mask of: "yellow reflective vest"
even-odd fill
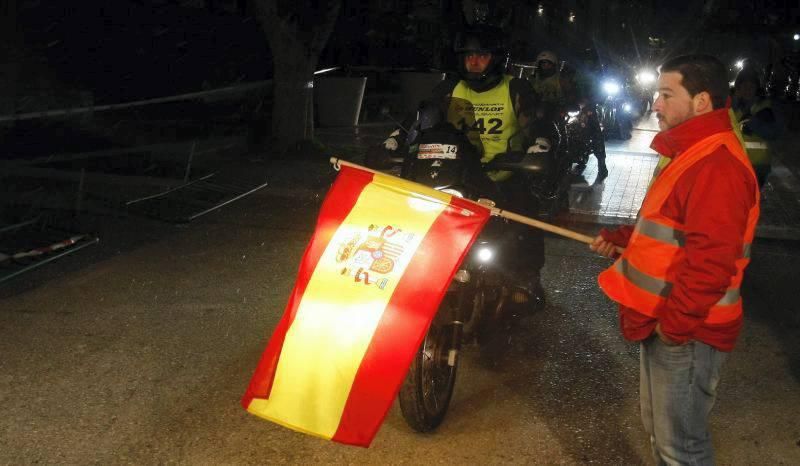
[[[769,165],[771,160],[770,148],[768,142],[764,139],[754,134],[743,134],[741,131],[741,125],[743,113],[739,110],[732,113],[732,122],[734,130],[738,136],[742,141],[750,161],[753,166],[758,166]],[[765,109],[771,108],[771,102],[767,99],[762,99],[753,104],[750,109],[750,115],[754,115]]]
[[[543,102],[560,105],[564,105],[564,97],[560,80],[560,71],[547,78],[535,77],[532,81],[532,86],[536,94],[541,98]]]
[[[513,104],[509,84],[513,77],[509,76],[504,76],[501,82],[493,88],[483,92],[477,92],[468,87],[464,81],[460,81],[454,89],[452,96],[454,101],[462,99],[471,103],[474,110],[474,123],[471,128],[467,128],[471,134],[478,133],[482,147],[482,156],[481,161],[485,163],[491,161],[497,154],[505,152],[510,149],[519,151],[523,147],[514,147],[515,136],[520,130]],[[511,172],[502,171],[489,173],[490,177],[496,181],[501,181],[510,177]]]

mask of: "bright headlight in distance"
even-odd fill
[[[579,111],[574,111],[572,112],[568,112],[568,116],[571,118],[573,118],[577,117],[580,113]]]
[[[628,103],[624,103],[626,104],[623,104],[622,108],[624,112],[630,113],[632,109],[631,105]]]
[[[613,81],[605,81],[602,85],[604,91],[607,95],[612,96],[616,95],[620,90],[620,85]]]
[[[655,74],[649,71],[640,71],[636,76],[636,80],[641,84],[649,84],[653,83],[656,79]]]
[[[736,68],[740,69],[739,70],[743,69],[744,64],[744,60],[737,60],[735,64]]]

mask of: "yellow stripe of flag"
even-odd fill
[[[428,190],[429,199],[409,191],[409,183],[399,179],[376,174],[372,182],[365,187],[350,213],[332,238],[313,273],[299,305],[296,316],[287,333],[282,349],[269,399],[253,399],[248,408],[249,412],[294,429],[329,439],[336,433],[352,384],[381,316],[409,262],[430,227],[450,201],[450,196],[433,190]],[[389,279],[383,289],[356,281],[351,277],[342,275],[343,264],[336,260],[340,247],[356,233],[366,231],[370,225],[401,225],[403,235],[413,234],[391,272],[381,277]]]

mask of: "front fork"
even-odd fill
[[[460,350],[464,333],[464,320],[473,317],[470,315],[465,315],[465,306],[471,305],[470,295],[469,291],[471,277],[469,272],[465,269],[459,269],[455,275],[451,287],[455,295],[451,325],[451,340],[447,357],[447,362],[449,366],[454,367]]]

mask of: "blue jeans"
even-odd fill
[[[708,425],[709,414],[715,402],[721,367],[727,358],[727,354],[698,341],[692,341],[682,346],[667,346],[655,334],[641,343],[640,366],[640,400],[642,420],[650,437],[653,454],[657,465],[714,465],[714,455]]]

